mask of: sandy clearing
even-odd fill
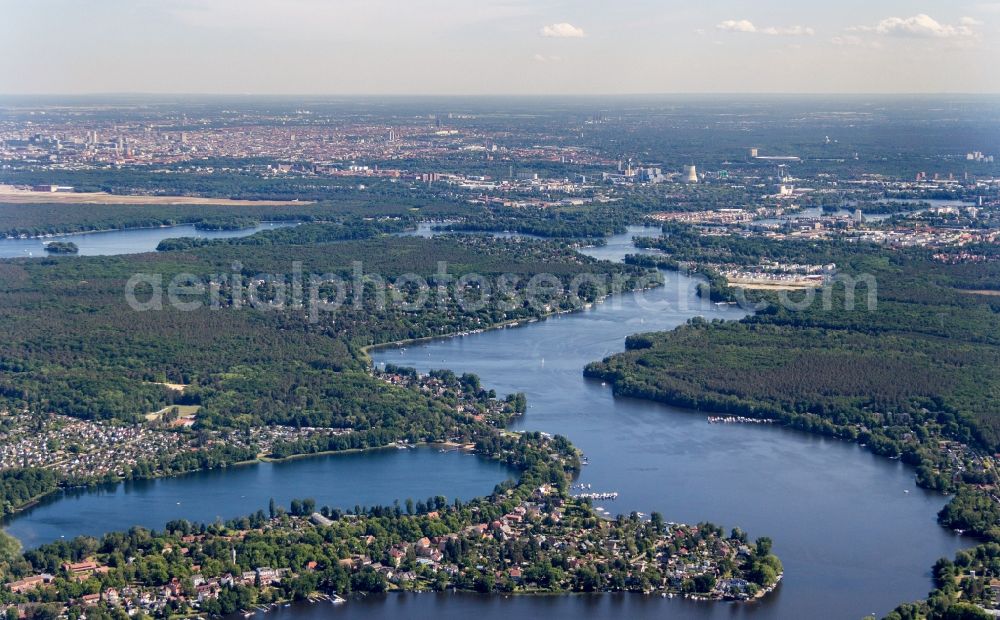
[[[820,288],[823,283],[814,281],[790,282],[783,282],[779,283],[775,282],[743,280],[728,280],[728,286],[753,290],[769,290],[778,291],[782,290],[789,291],[804,290],[812,288]]]
[[[101,192],[42,192],[19,189],[8,185],[0,185],[0,203],[33,204],[124,204],[147,205],[209,205],[232,206],[287,206],[312,204],[312,201],[243,200],[185,196],[158,196],[114,195]]]

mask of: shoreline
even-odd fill
[[[72,236],[80,236],[94,234],[139,231],[158,230],[188,226],[196,226],[199,221],[194,221],[152,226],[143,226],[100,229],[85,229],[73,232],[46,233],[24,237],[6,235],[0,236],[0,241],[21,241],[40,240]],[[198,230],[202,232],[233,232],[243,230],[249,230],[265,224],[279,224],[283,227],[290,227],[304,223],[300,220],[279,221],[267,220],[262,220],[253,226],[241,229],[218,229]]]
[[[279,599],[266,604],[260,604],[249,610],[244,608],[225,618],[252,617],[261,614],[266,615],[278,609],[296,605],[310,608],[324,603],[337,605],[372,596],[383,596],[387,599],[392,596],[426,594],[434,596],[451,595],[462,595],[488,600],[499,598],[523,598],[592,597],[602,597],[613,594],[645,597],[649,599],[684,600],[695,602],[715,603],[751,604],[760,602],[780,587],[783,581],[784,571],[777,576],[773,584],[761,589],[754,595],[746,599],[726,597],[714,597],[688,593],[680,594],[654,590],[641,592],[622,590],[596,590],[591,592],[575,591],[516,590],[502,593],[485,593],[470,589],[449,588],[444,590],[391,588],[381,593],[353,592],[343,595],[317,591],[310,594],[305,600]]]
[[[498,598],[537,598],[541,599],[563,597],[602,597],[612,594],[645,597],[650,599],[683,600],[706,603],[721,603],[750,604],[760,602],[780,587],[785,573],[780,573],[773,585],[761,589],[752,597],[744,599],[722,597],[718,598],[693,594],[675,594],[655,591],[641,592],[622,590],[596,590],[591,592],[573,591],[518,590],[501,593],[484,593],[471,589],[449,588],[445,590],[392,588],[380,593],[352,592],[344,596],[317,591],[304,600],[286,599],[279,599],[266,604],[261,604],[249,610],[240,610],[225,618],[250,617],[260,614],[268,614],[278,609],[294,605],[305,607],[312,607],[322,604],[345,604],[357,599],[363,599],[372,596],[385,596],[386,598],[403,595],[428,594],[433,596],[452,595],[462,595],[488,600]]]
[[[398,441],[386,445],[363,448],[353,448],[342,450],[329,450],[294,454],[283,457],[272,457],[265,454],[258,454],[256,458],[228,463],[212,468],[201,468],[161,475],[157,475],[139,478],[119,478],[109,481],[98,481],[88,484],[79,484],[59,486],[52,490],[32,497],[28,502],[15,508],[0,519],[0,531],[6,532],[6,525],[23,513],[40,504],[46,499],[71,490],[87,491],[106,485],[117,487],[128,482],[146,482],[183,477],[204,472],[221,470],[230,468],[254,466],[264,464],[275,464],[317,457],[345,455],[396,449],[401,447]],[[478,455],[473,448],[447,441],[405,444],[406,449],[417,448],[431,449],[436,447]]]
[[[556,310],[531,317],[509,320],[489,326],[469,331],[461,331],[429,336],[377,343],[361,346],[360,350],[363,356],[362,360],[370,364],[374,363],[369,354],[370,352],[385,349],[399,348],[405,346],[423,344],[485,333],[502,329],[523,327],[533,323],[544,321],[556,316],[571,314],[591,310],[595,304],[600,304],[614,296],[611,292],[592,302],[587,302],[575,308],[560,310]],[[662,282],[654,287],[630,289],[621,293],[634,293],[664,286]]]
[[[386,445],[363,448],[352,448],[344,450],[329,450],[288,455],[284,457],[272,457],[265,454],[258,454],[255,458],[225,464],[212,468],[202,468],[140,478],[118,478],[108,481],[95,481],[91,483],[58,486],[53,490],[35,497],[25,504],[17,507],[1,518],[3,522],[14,519],[23,512],[37,505],[46,498],[71,489],[91,489],[107,484],[117,485],[130,481],[149,481],[168,478],[178,478],[188,475],[232,467],[241,467],[267,463],[278,463],[305,458],[383,450],[391,448],[399,442],[394,442]],[[361,347],[362,359],[371,368],[373,363],[368,353],[373,350],[398,347],[408,344],[455,338],[463,335],[521,326],[547,319],[557,315],[572,313],[588,309],[588,303],[578,308],[565,310],[558,310],[533,317],[511,320],[484,328],[479,328],[473,332],[452,332],[445,334],[371,344]],[[406,445],[429,447],[439,445],[476,454],[474,450],[467,450],[461,446],[447,441],[441,442],[423,442]],[[6,531],[2,522],[0,530]],[[612,296],[608,293],[602,300]],[[636,289],[629,292],[634,292],[641,289]]]

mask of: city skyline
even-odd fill
[[[180,93],[276,95],[592,95],[716,93],[1000,93],[1000,77],[988,65],[1000,52],[1000,3],[975,1],[907,3],[895,0],[875,3],[852,1],[824,8],[774,0],[755,3],[721,2],[705,7],[679,2],[630,1],[611,7],[595,2],[488,0],[471,7],[454,0],[327,2],[320,0],[234,0],[94,1],[42,0],[30,3],[0,0],[4,20],[0,27],[0,94]]]

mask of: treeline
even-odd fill
[[[640,248],[658,249],[664,253],[663,260],[679,263],[683,262],[702,263],[722,263],[746,266],[758,265],[764,260],[808,264],[825,264],[834,262],[845,267],[861,264],[867,260],[885,257],[880,246],[865,244],[854,244],[833,240],[808,240],[786,239],[778,241],[763,237],[746,237],[734,235],[703,235],[694,226],[678,223],[667,223],[662,228],[662,236],[636,238],[635,245]]]
[[[780,301],[775,293],[747,295],[751,301],[765,301],[766,306],[737,325],[697,324],[652,338],[656,345],[648,351],[631,353],[591,367],[591,372],[610,372],[614,366],[621,378],[618,390],[640,393],[648,391],[679,404],[772,416],[812,413],[839,424],[871,421],[870,413],[939,418],[947,436],[990,450],[1000,447],[1000,420],[990,395],[1000,381],[1000,299],[973,295],[965,291],[993,287],[1000,278],[1000,262],[947,265],[932,259],[926,249],[894,250],[863,244],[772,241],[764,238],[700,236],[684,226],[670,228],[668,236],[645,243],[666,251],[664,258],[634,259],[636,264],[670,267],[683,260],[751,265],[767,260],[817,264],[836,263],[838,276],[818,291],[788,295],[788,301],[813,298],[801,308]],[[733,290],[719,283],[711,287],[727,302]],[[692,363],[671,367],[676,360],[696,361]]]
[[[840,426],[881,427],[893,419],[906,420],[901,426],[923,423],[941,427],[947,435],[975,442],[964,399],[981,388],[980,380],[989,378],[989,368],[969,374],[966,362],[975,358],[975,354],[952,360],[942,346],[929,351],[922,343],[896,338],[871,339],[868,335],[820,328],[791,328],[759,323],[710,323],[696,320],[669,333],[631,337],[627,342],[630,351],[587,366],[586,374],[613,381],[616,393],[668,402],[673,405],[745,416],[775,418],[795,423],[798,416],[814,415]]]
[[[162,252],[188,250],[207,246],[246,245],[303,245],[327,243],[338,241],[369,239],[382,234],[399,232],[405,229],[407,225],[398,219],[388,219],[373,221],[357,219],[342,222],[325,224],[303,224],[299,226],[262,231],[245,237],[222,239],[183,237],[165,239],[158,244],[157,250]]]
[[[1000,543],[1000,504],[991,490],[968,487],[962,487],[943,509],[938,513],[938,520],[942,525],[951,529],[962,530],[985,539]]]
[[[959,551],[953,560],[942,558],[937,561],[933,568],[934,587],[925,600],[900,605],[886,616],[884,620],[988,620],[996,616],[984,610],[995,608],[995,596],[992,582],[1000,571],[1000,545],[994,542],[979,545],[971,549]]]
[[[290,201],[284,205],[176,205],[154,204],[147,205],[81,204],[30,204],[0,203],[0,237],[37,236],[49,234],[66,234],[102,230],[118,230],[192,224],[203,229],[212,230],[250,227],[264,221],[287,222],[319,222],[340,221],[350,218],[379,218],[396,217],[410,222],[420,218],[456,217],[474,211],[473,207],[434,198],[400,197],[393,199],[360,192],[354,192],[334,200],[324,196],[319,202],[311,203]]]
[[[53,241],[55,242],[50,242],[45,245],[45,251],[54,254],[74,254],[78,253],[79,249],[75,243],[71,242]]]
[[[459,222],[442,226],[442,230],[467,231],[514,232],[545,237],[580,238],[599,238],[624,232],[627,225],[640,222],[643,215],[641,210],[620,205],[589,205],[582,207],[521,208],[505,207],[488,207],[473,217],[468,217]]]
[[[656,256],[644,254],[629,254],[624,257],[623,263],[648,268],[663,269],[677,271],[683,270],[688,274],[702,277],[706,280],[697,285],[696,292],[699,297],[714,302],[734,303],[741,300],[734,288],[729,286],[727,279],[716,271],[708,267],[695,264],[682,263],[666,256]],[[748,302],[755,299],[757,295],[751,294],[744,294],[742,299]]]
[[[243,230],[254,227],[260,224],[260,220],[250,217],[234,215],[208,219],[204,219],[194,224],[195,228],[199,230],[212,231],[224,231]]]
[[[0,183],[29,186],[43,184],[69,185],[82,192],[104,192],[117,195],[147,195],[190,196],[250,200],[321,201],[359,198],[367,202],[382,202],[387,205],[405,203],[415,206],[448,203],[437,197],[437,192],[427,187],[402,185],[375,178],[364,178],[365,190],[358,190],[359,178],[302,174],[278,175],[269,172],[263,162],[229,162],[233,167],[226,169],[209,165],[180,165],[168,172],[155,171],[144,167],[131,167],[75,170],[27,169],[5,169],[0,172]]]
[[[0,471],[0,517],[11,514],[21,508],[28,503],[57,489],[59,481],[58,477],[53,471],[36,468],[17,468]]]

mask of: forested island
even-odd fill
[[[53,241],[45,244],[45,251],[52,254],[75,254],[79,252],[79,248],[75,243],[71,242]]]

